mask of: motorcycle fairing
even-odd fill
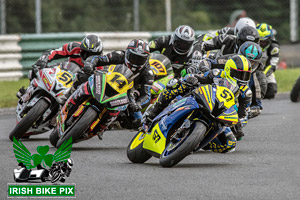
[[[166,139],[170,130],[174,125],[179,120],[184,116],[188,115],[190,113],[194,110],[199,108],[198,103],[191,97],[186,97],[173,104],[169,106],[152,121],[158,121],[159,119],[159,122],[155,124],[151,131],[146,134],[144,139],[143,148],[149,150],[155,154],[157,156],[161,154],[165,148],[166,143]]]
[[[170,113],[171,113],[180,107],[183,107],[187,105],[192,105],[192,107],[196,109],[197,108],[199,108],[198,104],[193,97],[185,97],[187,98],[183,98],[175,103],[170,105],[166,108],[153,119],[153,121],[157,121],[164,116]]]
[[[163,151],[165,148],[166,142],[166,138],[162,132],[161,131],[158,123],[157,123],[150,132],[148,132],[145,136],[143,144],[143,148],[148,150],[154,153],[155,156],[159,156]]]
[[[217,117],[218,120],[222,121],[225,125],[229,126],[237,124],[239,119],[238,116],[237,112],[234,106],[231,107],[223,112],[223,113],[218,116]]]
[[[173,73],[169,75],[158,80],[154,81],[154,82],[151,87],[151,94],[153,95],[157,95],[162,92],[165,88],[167,84],[169,81],[170,80],[173,78],[174,78],[174,74]]]
[[[194,95],[196,99],[200,104],[204,106],[203,109],[204,109],[208,112],[211,113],[215,105],[216,89],[215,91],[211,85],[204,85],[194,90]]]
[[[100,71],[99,71],[89,78],[89,83],[92,93],[96,100],[102,104],[106,104],[106,106],[110,109],[117,110],[115,109],[120,110],[127,109],[123,106],[127,104],[128,104],[127,91],[128,90],[133,86],[133,82],[129,83],[128,85],[128,80],[121,74],[118,72],[109,71],[108,73],[104,73]],[[120,107],[118,108],[115,107]]]
[[[151,59],[150,57],[149,62],[150,68],[151,68],[155,76],[163,76],[167,75],[167,71],[164,65],[161,61],[156,59]]]
[[[224,111],[217,115],[216,118],[228,125],[232,125],[237,123],[238,121],[238,116],[234,106],[235,104],[235,99],[234,95],[227,87],[221,86],[216,85],[216,87],[214,87],[210,85],[206,85],[198,88],[199,89],[194,90],[195,97],[198,101],[201,104],[205,106],[203,108],[206,112],[213,113],[215,105],[218,105],[219,109],[224,108]]]

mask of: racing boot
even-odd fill
[[[217,137],[210,142],[205,147],[201,148],[205,150],[210,150],[217,153],[229,153],[235,151],[236,143],[236,139],[233,133],[229,127],[227,127],[224,131],[220,133]]]
[[[250,109],[250,111],[248,117],[250,119],[256,117],[260,114],[262,109],[258,106],[252,106]]]
[[[25,94],[26,90],[23,85],[16,94],[16,95],[18,99],[22,97],[20,96],[23,96]]]
[[[121,111],[107,111],[102,118],[100,124],[100,128],[101,128],[97,133],[99,139],[102,140],[103,136],[103,134],[108,128],[111,124],[111,123],[115,121],[115,120],[118,116],[120,112]]]
[[[157,115],[158,114],[162,111],[164,107],[160,102],[161,101],[156,101],[153,105],[148,107],[148,108],[143,115],[141,123],[145,132],[147,132],[153,120]]]
[[[242,130],[242,125],[240,121],[235,125],[235,126],[231,128],[231,129],[233,133],[236,138],[237,141],[240,141],[244,135],[243,131]]]

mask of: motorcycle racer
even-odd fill
[[[224,34],[233,35],[237,36],[237,34],[241,28],[242,28],[245,26],[250,26],[254,28],[256,28],[255,22],[251,19],[248,17],[244,17],[246,18],[240,18],[237,22],[234,28],[230,27],[225,27],[217,31],[216,31],[209,33],[203,34],[198,37],[198,40],[206,41],[211,39],[217,36]]]
[[[240,119],[247,117],[247,109],[250,103],[252,94],[250,89],[246,86],[249,81],[251,73],[251,64],[244,56],[240,55],[234,56],[226,62],[224,72],[221,73],[220,70],[211,70],[206,76],[194,75],[189,74],[184,77],[184,82],[179,83],[173,79],[173,81],[170,81],[167,87],[159,96],[153,106],[147,109],[143,116],[143,123],[146,130],[149,125],[154,117],[170,103],[176,96],[185,94],[195,85],[199,82],[202,84],[211,84],[215,81],[220,81],[227,85],[235,95],[236,101],[237,99],[239,103],[238,114]],[[229,127],[223,132],[228,140],[231,140],[230,146],[227,140],[224,144],[224,140],[222,144],[216,144],[221,141],[218,141],[214,146],[211,142],[210,148],[217,152],[226,152],[231,150],[235,148],[235,138],[232,139],[233,134]],[[243,135],[237,135],[238,140]]]
[[[120,68],[128,69],[132,72],[132,76],[130,76],[131,81],[134,81],[134,88],[139,90],[140,94],[139,99],[134,99],[129,93],[129,103],[128,108],[135,116],[136,121],[131,123],[140,123],[142,116],[140,111],[150,100],[150,87],[152,84],[154,79],[152,70],[150,68],[148,61],[150,55],[149,48],[147,43],[140,39],[133,39],[129,44],[125,51],[124,64],[116,65]],[[78,104],[83,97],[91,95],[91,91],[89,87],[87,81],[79,86],[75,92],[70,96],[66,103],[64,107],[70,110]],[[114,117],[118,116],[119,112],[113,112],[113,110],[103,123],[103,132],[107,127]],[[107,67],[107,66],[101,67],[104,71]],[[125,73],[124,69],[121,74]]]
[[[196,43],[199,43],[201,46],[201,51],[205,51],[220,49],[215,57],[217,57],[228,54],[234,54],[238,53],[239,48],[243,43],[247,41],[251,41],[257,43],[259,42],[259,35],[256,29],[250,26],[244,26],[237,34],[237,36],[225,34],[220,35],[210,40],[204,42],[198,39]]]
[[[269,25],[265,23],[262,23],[257,25],[257,29],[260,37],[259,43],[264,53],[263,57],[266,58],[266,62],[264,70],[265,75],[266,73],[267,81],[267,90],[266,94],[264,98],[269,99],[273,99],[275,96],[277,92],[277,84],[274,73],[276,70],[279,62],[279,58],[280,46],[278,42],[275,38],[274,33],[272,26]]]
[[[52,61],[55,60],[62,58],[68,58],[68,61],[77,64],[79,67],[74,72],[79,70],[79,68],[84,66],[84,62],[87,58],[88,57],[92,55],[102,55],[103,51],[103,45],[101,40],[99,36],[93,35],[87,35],[87,36],[83,38],[82,42],[70,42],[65,44],[61,47],[57,49],[50,49],[44,52],[32,67],[32,69],[29,73],[29,79],[31,80],[35,77],[35,73],[40,69],[47,67],[47,64]],[[17,94],[18,98],[22,96],[25,92],[26,91],[23,86]],[[77,77],[78,80],[87,78],[79,76],[86,76],[83,74],[78,74],[79,77]],[[80,81],[78,82],[82,82],[84,81]]]
[[[237,53],[246,57],[250,62],[252,66],[252,72],[251,77],[249,82],[249,86],[252,92],[252,100],[250,108],[249,118],[252,118],[258,116],[263,108],[261,99],[263,98],[266,93],[267,87],[267,82],[265,74],[263,72],[264,66],[262,62],[262,50],[260,46],[256,43],[247,41],[242,44]],[[228,54],[219,57],[215,59],[207,58],[203,59],[198,66],[192,66],[187,69],[189,72],[187,73],[204,73],[212,69],[218,69],[223,70],[225,65],[226,61],[231,58],[235,54]]]
[[[173,34],[159,37],[149,43],[150,48],[150,52],[158,51],[162,54],[169,58],[172,64],[179,64],[183,65],[189,62],[199,62],[202,56],[201,52],[201,48],[199,44],[193,44],[195,40],[195,32],[190,26],[186,25],[182,25],[177,27]],[[180,77],[180,73],[182,69],[181,67],[177,69],[173,65],[173,70],[175,74],[175,77]]]

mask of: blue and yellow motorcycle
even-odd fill
[[[152,123],[147,132],[139,131],[130,142],[127,148],[127,157],[134,163],[144,163],[153,156],[159,158],[160,165],[164,167],[172,167],[178,163],[191,153],[204,147],[222,132],[226,126],[232,126],[238,123],[238,115],[236,109],[234,93],[219,82],[211,85],[201,85],[190,92],[189,96],[183,98],[175,103],[171,104],[153,119]]]

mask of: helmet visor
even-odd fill
[[[126,58],[129,63],[133,66],[137,67],[139,66],[143,66],[146,62],[148,58],[148,54],[143,55],[141,54],[136,54],[132,52],[129,52],[126,54]]]
[[[242,83],[246,83],[245,84],[250,80],[251,72],[252,71],[247,71],[236,69],[231,68],[230,71],[230,76],[238,81]]]
[[[89,57],[91,56],[98,55],[102,55],[102,52],[91,52],[83,50],[81,50],[80,53],[82,59],[85,60]]]
[[[259,42],[261,47],[264,48],[268,47],[268,46],[270,43],[270,39],[266,39],[264,40],[260,40],[260,42]]]
[[[174,35],[174,39],[173,44],[174,49],[178,51],[180,53],[187,53],[191,47],[193,43],[193,41],[187,41],[180,38],[176,35]]]

